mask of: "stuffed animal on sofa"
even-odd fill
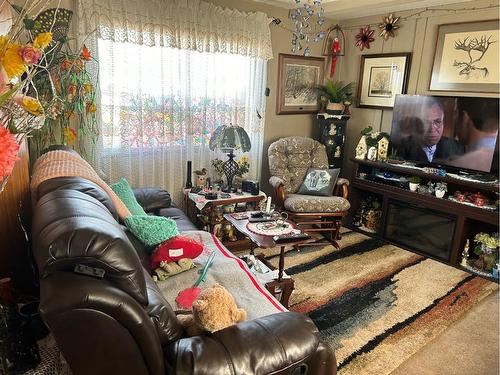
[[[237,307],[234,298],[226,288],[219,284],[214,284],[213,286],[203,290],[193,304],[192,310],[192,314],[176,315],[189,336],[199,335],[206,332],[213,332],[218,331],[237,323],[244,321],[247,315],[245,310]]]

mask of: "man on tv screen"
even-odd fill
[[[443,136],[445,121],[453,121],[453,119],[445,118],[445,111],[443,104],[439,98],[419,96],[412,96],[410,101],[398,106],[398,110],[394,112],[393,124],[396,124],[395,128],[391,134],[391,139],[392,147],[395,148],[398,157],[408,160],[427,162],[437,162],[446,160],[453,156],[462,155],[464,151],[464,147],[452,137]]]
[[[447,162],[448,165],[469,169],[484,171],[489,172],[491,167],[498,135],[499,123],[499,110],[498,101],[489,101],[478,98],[462,97],[457,99],[457,108],[458,114],[457,118],[456,133],[459,141],[465,145],[466,152],[463,156],[452,157]]]

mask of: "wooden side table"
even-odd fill
[[[213,200],[208,200],[200,195],[186,191],[185,194],[185,205],[186,213],[192,222],[196,224],[199,228],[210,232],[216,235],[217,228],[228,221],[217,212],[219,207],[229,205],[245,203],[247,209],[254,210],[258,203],[266,198],[265,193],[261,192],[257,195],[252,195],[248,193],[244,193],[241,195],[233,194],[228,198],[221,198]],[[224,245],[231,251],[246,250],[250,248],[251,242],[245,236],[240,235],[236,241],[230,241],[221,238]]]

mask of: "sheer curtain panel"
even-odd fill
[[[99,101],[100,137],[95,165],[111,182],[125,176],[133,186],[161,186],[169,190],[178,204],[182,197],[182,187],[186,177],[186,161],[192,160],[194,169],[209,168],[213,157],[225,158],[210,151],[208,145],[211,133],[217,126],[232,123],[244,127],[252,141],[249,178],[260,178],[265,107],[266,60],[272,57],[268,18],[262,13],[246,13],[225,9],[203,1],[188,0],[135,2],[127,0],[78,0],[78,10],[80,14],[79,37],[89,36],[86,43],[91,46],[99,61]]]

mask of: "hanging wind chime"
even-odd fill
[[[345,55],[345,36],[340,26],[338,24],[333,27],[329,29],[323,43],[322,52],[322,56],[331,56],[330,73],[330,78],[332,78],[335,72],[337,62],[337,58]]]
[[[312,40],[316,43],[325,38],[326,32],[321,30],[316,32],[317,27],[321,27],[326,21],[324,17],[325,10],[321,5],[321,0],[295,0],[297,7],[291,10],[289,14],[290,18],[294,21],[294,30],[292,31],[291,48],[291,52],[296,53],[302,51],[304,56],[310,56],[311,52],[309,45],[311,41],[311,35],[315,34]],[[315,25],[314,29],[311,24]]]

